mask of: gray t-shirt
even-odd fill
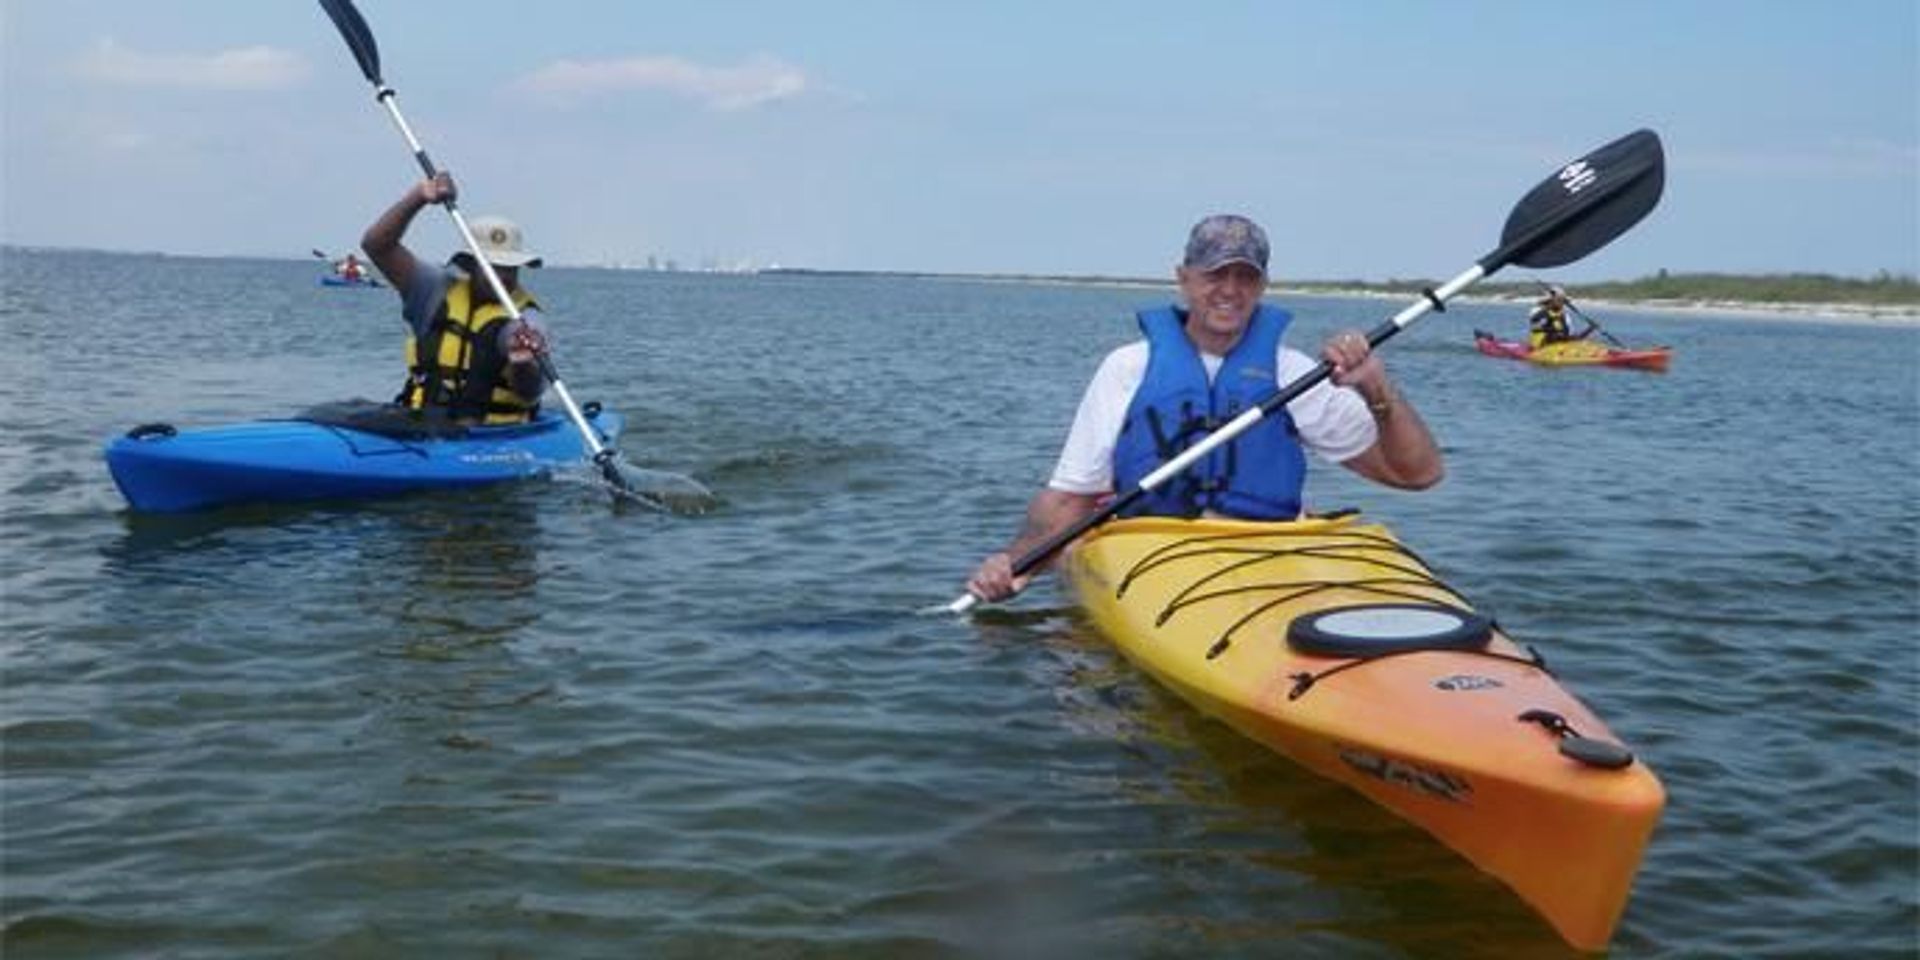
[[[424,343],[431,323],[437,314],[451,284],[466,277],[465,273],[450,265],[437,269],[416,269],[409,285],[403,296],[403,317],[418,342]],[[545,383],[536,365],[528,364],[509,368],[511,374],[508,385],[517,393],[531,400],[537,400],[544,391]],[[522,311],[520,322],[510,321],[501,325],[497,334],[497,346],[503,356],[507,353],[511,338],[522,323],[546,337],[547,331],[539,319],[536,308]],[[485,283],[484,278],[474,278],[476,285]]]

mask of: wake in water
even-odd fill
[[[581,483],[606,491],[617,503],[638,505],[657,512],[686,516],[707,514],[719,505],[719,497],[698,481],[681,474],[639,467],[618,458],[614,465],[621,482],[617,485],[609,481],[597,464],[586,462],[554,473],[555,477],[566,482]]]

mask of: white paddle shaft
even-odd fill
[[[464,216],[455,203],[449,200],[443,203],[496,299],[513,321],[521,321],[522,314],[492,265],[486,259]],[[581,435],[593,458],[600,458],[604,449],[594,429],[588,422],[566,387],[543,356],[541,366],[564,410]],[[391,88],[382,86],[376,96],[430,178],[436,173],[423,147],[397,107],[397,96]]]

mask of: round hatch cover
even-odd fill
[[[1286,639],[1296,650],[1313,655],[1361,658],[1424,649],[1477,649],[1485,645],[1491,633],[1491,620],[1470,611],[1430,604],[1378,604],[1332,608],[1292,620]]]

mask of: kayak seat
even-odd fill
[[[413,409],[395,404],[363,399],[354,399],[317,405],[292,418],[325,426],[332,426],[399,440],[461,439],[468,435],[469,427],[448,417],[442,408]]]
[[[1330,608],[1293,619],[1287,629],[1287,644],[1300,653],[1318,656],[1359,659],[1424,650],[1482,650],[1489,642],[1494,625],[1490,619],[1467,609],[1431,603],[1384,603],[1352,605]]]

